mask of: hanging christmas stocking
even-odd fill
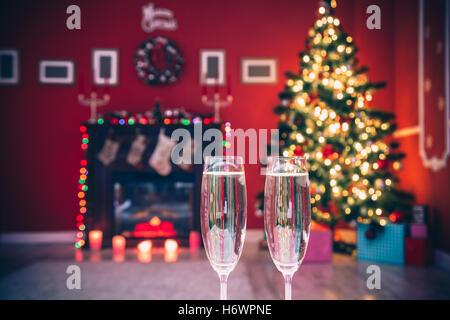
[[[120,142],[110,137],[105,142],[101,150],[98,154],[97,157],[103,164],[103,165],[108,166],[115,160],[120,146]]]
[[[193,157],[193,153],[192,151],[194,147],[194,144],[192,140],[189,135],[183,147],[180,152],[181,161],[178,165],[179,167],[185,171],[189,171],[188,172],[192,170]]]
[[[159,174],[163,176],[169,175],[172,169],[170,162],[171,151],[174,146],[177,143],[166,136],[165,137],[164,130],[161,130],[158,137],[158,141],[154,151],[149,161],[149,165]]]
[[[129,152],[127,156],[126,161],[130,164],[136,167],[137,166],[141,163],[142,156],[146,149],[147,145],[147,137],[141,134],[138,134],[134,140],[132,144]]]

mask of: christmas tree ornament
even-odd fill
[[[157,173],[163,176],[166,176],[170,174],[172,170],[170,159],[172,148],[175,146],[176,142],[172,140],[164,134],[164,129],[161,130],[158,136],[158,141],[154,151],[152,155],[149,160],[149,166],[153,168]]]
[[[404,214],[400,212],[394,212],[389,215],[389,220],[393,223],[398,223],[403,222]]]

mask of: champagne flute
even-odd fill
[[[202,236],[207,256],[214,270],[218,273],[220,280],[220,296],[221,300],[227,300],[227,281],[229,273],[234,269],[240,257],[245,239],[247,214],[246,201],[246,192],[245,177],[242,157],[217,156],[219,157],[206,157],[203,172],[201,192],[201,224]]]
[[[301,157],[269,157],[266,175],[264,203],[264,218],[265,230],[270,254],[274,263],[277,268],[283,275],[285,282],[285,300],[291,300],[291,292],[292,278],[294,274],[298,269],[305,255],[310,233],[310,226],[311,214],[310,197],[308,173],[305,159]]]

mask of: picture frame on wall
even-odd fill
[[[277,59],[273,58],[241,58],[241,82],[244,84],[273,84],[277,82],[278,64]]]
[[[110,48],[94,48],[92,51],[92,61],[93,81],[95,85],[104,85],[117,86],[119,83],[119,50]]]
[[[45,60],[39,60],[38,81],[39,84],[50,85],[75,85],[75,60],[67,60],[47,59]]]
[[[199,72],[200,76],[200,84],[210,86],[218,84],[219,85],[226,85],[226,54],[225,50],[219,49],[206,49],[204,50],[200,50],[200,68]]]
[[[15,49],[0,49],[0,85],[12,85],[19,84],[19,51]]]

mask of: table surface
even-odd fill
[[[0,299],[7,299],[193,299],[217,299],[219,292],[219,280],[208,263],[204,250],[193,251],[185,248],[180,248],[176,262],[165,262],[163,249],[154,248],[150,262],[139,262],[136,249],[126,249],[124,262],[115,262],[112,250],[107,248],[96,254],[86,250],[76,252],[72,245],[36,245],[32,246],[4,245],[0,247]],[[450,299],[450,275],[445,271],[432,266],[426,267],[396,266],[356,261],[350,256],[335,254],[331,263],[304,263],[294,277],[292,289],[292,299]],[[267,250],[260,250],[257,242],[250,242],[245,244],[242,256],[236,268],[229,277],[229,299],[282,299],[284,295],[283,277],[276,269]],[[68,265],[79,265],[84,274],[83,289],[76,293],[68,291],[64,284],[68,276],[65,272]],[[381,272],[381,289],[367,289],[367,267],[374,264],[379,265]]]

